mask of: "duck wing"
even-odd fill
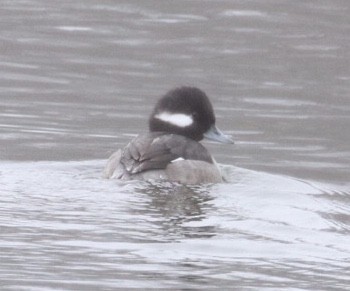
[[[153,132],[144,135],[140,135],[131,141],[124,149],[121,157],[120,162],[129,174],[136,174],[144,171],[160,169],[165,169],[169,163],[179,160],[185,160],[187,159],[205,161],[211,163],[213,163],[211,156],[204,146],[197,142],[184,136],[173,134],[167,134],[160,132]]]

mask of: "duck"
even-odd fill
[[[138,135],[123,148],[113,153],[108,160],[103,173],[103,178],[125,180],[162,180],[184,184],[198,184],[221,183],[223,179],[216,161],[209,152],[200,142],[203,138],[227,144],[233,144],[231,137],[221,132],[217,126],[213,107],[207,95],[200,89],[196,87],[182,86],[169,91],[159,99],[150,115],[148,122],[149,126],[149,132]]]

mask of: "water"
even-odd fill
[[[203,1],[117,1],[13,1],[2,1],[0,12],[0,89],[0,284],[2,290],[112,290],[125,287],[150,288],[201,289],[205,287],[244,290],[347,290],[350,285],[349,258],[350,206],[349,173],[350,152],[349,115],[350,110],[349,5],[348,1]],[[230,183],[187,187],[167,183],[121,182],[101,179],[101,172],[108,156],[138,133],[147,130],[146,120],[155,101],[169,89],[182,84],[198,86],[210,96],[216,109],[218,126],[224,131],[233,135],[235,146],[205,143],[220,164]]]

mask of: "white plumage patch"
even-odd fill
[[[177,158],[171,161],[171,163],[182,161],[186,160],[185,159],[181,157]]]
[[[179,127],[185,127],[189,126],[193,123],[193,119],[192,116],[186,114],[180,113],[176,113],[166,112],[167,111],[159,113],[153,117],[163,121]]]

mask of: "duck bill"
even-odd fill
[[[230,136],[226,135],[219,130],[215,125],[212,125],[209,129],[208,131],[203,134],[205,138],[211,140],[216,141],[222,143],[232,144],[234,143]]]

